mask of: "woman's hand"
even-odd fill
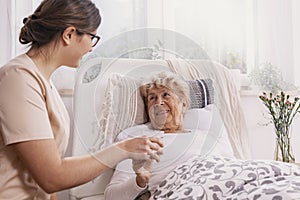
[[[125,140],[121,142],[117,143],[118,147],[125,152],[126,152],[128,157],[137,160],[144,160],[149,158],[149,156],[153,155],[153,152],[160,152],[161,155],[163,144],[160,138],[152,137],[135,137],[137,138],[133,138]],[[156,157],[155,160],[157,160]]]

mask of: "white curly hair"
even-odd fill
[[[179,102],[183,103],[183,104],[187,109],[189,107],[190,103],[190,90],[188,85],[182,78],[175,74],[166,72],[161,72],[157,74],[156,74],[146,83],[142,84],[141,89],[141,94],[147,106],[147,100],[148,92],[150,88],[155,87],[159,88],[161,87],[165,87],[172,91],[178,98]]]

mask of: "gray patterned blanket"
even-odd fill
[[[245,160],[231,159],[213,156],[207,157],[202,157],[198,156],[191,159],[187,162],[175,168],[160,184],[154,192],[151,199],[160,200],[198,200],[203,199],[207,200],[214,199],[212,200],[220,199],[233,200],[248,199],[277,200],[300,199],[300,168],[296,165],[274,161],[258,160]]]

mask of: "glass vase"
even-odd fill
[[[293,163],[295,162],[295,159],[293,154],[291,145],[290,140],[289,134],[287,133],[280,133],[282,134],[277,134],[276,142],[274,159],[277,161],[279,161]]]

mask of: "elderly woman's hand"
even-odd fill
[[[133,160],[132,163],[133,170],[135,171],[136,175],[136,182],[138,186],[142,188],[146,187],[147,184],[150,178],[152,169],[152,163],[155,162],[151,159],[148,159],[144,160]]]
[[[154,161],[159,162],[160,160],[159,156],[162,154],[162,150],[160,149],[156,151],[152,151],[149,155],[148,153],[148,158],[144,160],[132,160],[132,166],[137,176],[136,177],[136,182],[138,186],[142,187],[142,188],[146,186],[150,178],[152,169],[152,165]]]
[[[119,143],[119,147],[126,153],[129,158],[137,160],[143,160],[147,159],[152,156],[156,155],[152,153],[154,152],[158,152],[158,154],[161,154],[162,150],[163,144],[160,138],[154,137],[135,137],[137,138],[133,138],[125,140]],[[155,158],[153,157],[156,161],[157,159],[158,161],[157,154]]]

